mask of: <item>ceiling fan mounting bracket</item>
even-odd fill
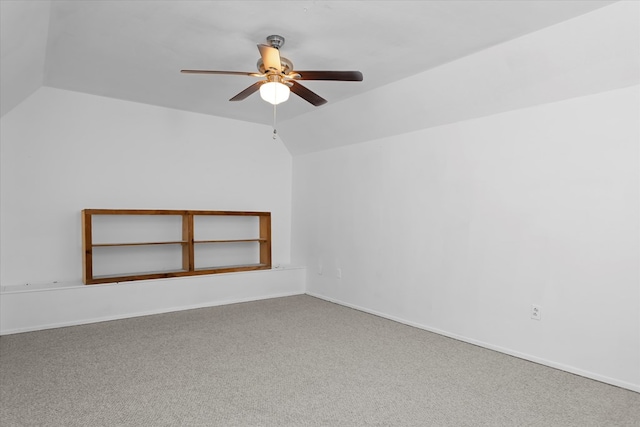
[[[277,35],[271,35],[266,38],[266,39],[269,45],[274,48],[278,49],[282,46],[284,45],[285,39],[283,36]]]

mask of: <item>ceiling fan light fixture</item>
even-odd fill
[[[266,79],[256,82],[236,95],[229,99],[229,101],[242,101],[259,90],[263,100],[273,105],[287,101],[291,92],[313,105],[317,107],[326,104],[327,100],[302,85],[299,81],[310,80],[339,81],[363,81],[362,72],[356,71],[295,71],[292,62],[280,55],[279,49],[284,43],[284,36],[272,35],[267,38],[268,45],[262,44],[257,45],[260,54],[260,58],[257,63],[258,73],[250,72],[207,70],[195,70],[189,69],[181,70],[182,73],[201,74],[239,75],[257,77]]]
[[[288,100],[290,94],[290,90],[288,86],[282,83],[278,82],[268,82],[260,85],[260,92],[261,98],[265,101],[275,105],[279,104]]]

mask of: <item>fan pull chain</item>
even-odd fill
[[[276,104],[274,104],[273,107],[273,138],[275,141],[277,136],[276,125]]]

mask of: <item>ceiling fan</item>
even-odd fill
[[[230,99],[230,101],[241,101],[260,89],[261,98],[272,104],[276,105],[287,100],[291,91],[316,107],[325,104],[327,100],[300,84],[300,80],[362,81],[364,76],[358,71],[294,71],[293,63],[288,59],[280,56],[279,48],[284,45],[284,37],[277,35],[272,35],[266,38],[269,45],[257,44],[261,56],[257,64],[258,72],[219,71],[211,70],[181,70],[181,73],[198,74],[246,75],[263,79],[248,87]]]

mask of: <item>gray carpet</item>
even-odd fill
[[[640,418],[640,394],[566,373],[373,316],[308,296],[295,296],[0,337],[1,422],[3,426],[448,426],[638,426]]]

